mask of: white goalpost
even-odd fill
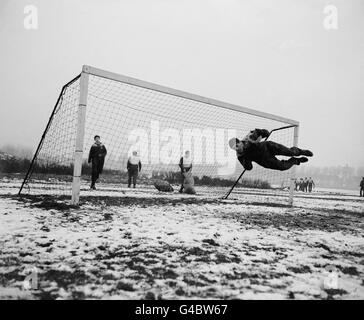
[[[197,187],[228,187],[229,181],[231,186],[244,168],[237,162],[235,152],[228,147],[228,140],[233,137],[242,137],[255,128],[263,128],[274,132],[269,139],[289,147],[297,146],[299,122],[275,115],[177,90],[84,65],[81,74],[64,86],[52,113],[19,193],[64,195],[71,196],[71,204],[79,204],[81,192],[87,192],[88,178],[90,171],[87,161],[88,150],[93,141],[93,136],[99,134],[108,151],[105,161],[105,173],[101,179],[106,189],[121,183],[125,174],[126,161],[131,152],[135,150],[139,152],[143,164],[141,184],[148,186],[153,179],[165,177],[175,183],[178,170],[178,160],[185,150],[191,150],[194,165],[193,170]],[[283,172],[265,169],[255,164],[253,170],[245,174],[242,181],[237,185],[236,194],[277,195],[292,205],[294,192],[293,180],[295,172],[294,168]],[[282,127],[287,129],[274,131]]]
[[[75,205],[79,203],[81,180],[82,167],[82,163],[84,144],[85,125],[86,117],[86,113],[87,99],[88,89],[89,75],[86,71],[86,66],[83,70],[80,77],[80,94],[78,110],[77,115],[77,122],[76,141],[74,161],[73,177],[72,186],[72,194],[71,203]]]

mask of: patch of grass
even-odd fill
[[[360,276],[360,272],[358,271],[356,267],[352,266],[348,267],[337,266],[337,267],[342,273],[350,275],[359,276]]]
[[[202,242],[205,243],[209,244],[213,246],[219,246],[219,244],[213,239],[203,239]]]
[[[334,299],[335,294],[336,295],[340,295],[340,296],[349,293],[346,290],[342,289],[325,289],[325,291],[328,295],[327,299],[329,300]]]
[[[312,272],[309,266],[300,266],[298,267],[288,267],[287,270],[290,271],[294,272],[295,273],[310,273]]]
[[[74,272],[70,271],[56,270],[52,269],[51,270],[47,270],[43,275],[42,273],[42,281],[46,280],[51,282],[54,281],[61,287],[66,288],[70,285],[72,284],[81,285],[90,282],[89,278],[84,271],[78,270],[72,271]]]
[[[121,281],[119,281],[116,286],[116,289],[120,290],[129,291],[135,291],[135,290],[132,284]]]

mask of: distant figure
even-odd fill
[[[297,178],[295,178],[294,181],[294,190],[297,191],[299,190],[299,182]]]
[[[94,138],[94,143],[91,147],[89,152],[88,163],[91,163],[92,165],[91,184],[90,189],[96,190],[95,185],[96,182],[103,170],[104,163],[105,157],[107,153],[106,147],[101,143],[99,135],[95,135]]]
[[[135,189],[138,175],[141,170],[142,167],[140,159],[137,153],[137,151],[133,151],[132,156],[131,155],[128,159],[127,165],[128,175],[128,188],[132,187],[131,186],[132,181],[133,182],[133,186]]]
[[[192,169],[192,160],[190,156],[190,152],[189,151],[185,151],[185,155],[180,158],[179,166],[181,171],[181,187],[179,191],[181,194],[183,191],[184,187],[185,173],[190,172]]]
[[[311,176],[308,181],[308,191],[311,192],[312,192],[313,188],[314,186],[315,188],[315,184]]]
[[[308,179],[309,178],[305,177],[304,182],[304,192],[308,192]]]
[[[271,141],[262,141],[261,143],[262,138],[269,138],[270,132],[265,129],[256,129],[249,132],[249,134],[241,140],[235,138],[229,139],[229,145],[232,149],[236,150],[237,158],[244,168],[246,170],[252,170],[253,166],[252,163],[253,161],[265,168],[282,171],[290,169],[291,167],[308,161],[308,158],[304,157],[297,157],[300,156],[306,156],[310,157],[314,154],[308,150],[304,150],[297,147],[293,147],[289,148],[281,144]],[[287,160],[280,160],[275,156],[286,156],[291,157]]]
[[[363,177],[360,183],[360,197],[364,197],[364,177]]]
[[[303,192],[304,192],[304,181],[302,177],[299,182],[299,190]]]

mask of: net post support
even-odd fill
[[[77,125],[76,140],[74,156],[74,166],[73,173],[72,190],[72,194],[71,203],[74,205],[78,205],[79,201],[81,180],[82,166],[83,151],[85,130],[86,111],[88,90],[89,77],[88,68],[84,66],[80,78],[80,92],[78,109],[77,116]]]
[[[293,205],[294,187],[295,189],[294,181],[296,174],[296,166],[294,166],[291,171],[290,182],[289,201],[289,205],[291,206]],[[299,125],[298,125],[294,127],[294,135],[293,146],[295,147],[299,146],[298,145]]]

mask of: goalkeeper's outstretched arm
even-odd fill
[[[268,130],[264,129],[255,129],[251,131],[250,131],[248,135],[246,136],[244,140],[254,143],[260,142],[262,138],[268,138],[270,134],[270,133]]]
[[[253,169],[253,166],[252,161],[250,161],[241,156],[239,156],[238,159],[241,164],[244,168],[245,170],[249,171]]]

